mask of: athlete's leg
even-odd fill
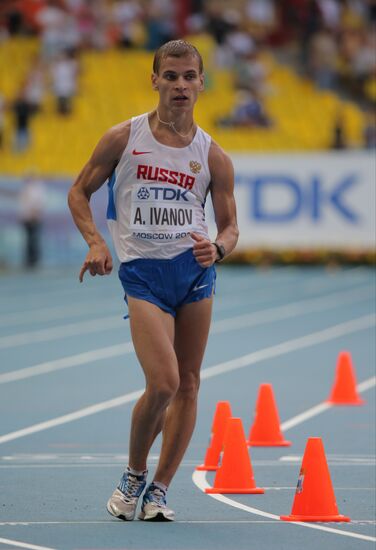
[[[130,439],[130,451],[129,466],[135,470],[142,471],[146,469],[146,462],[151,445],[162,427],[166,408],[177,391],[179,384],[179,375],[178,364],[173,344],[174,338],[174,318],[153,304],[146,301],[128,297],[128,302],[132,337],[136,353],[145,375],[146,381],[145,393],[141,397],[135,406],[132,415],[132,421]]]
[[[178,311],[175,323],[175,340],[174,345],[179,366],[180,383],[177,393],[173,398],[167,410],[163,430],[163,440],[159,463],[153,479],[168,486],[182,459],[191,438],[196,419],[197,405],[197,397],[200,379],[200,369],[207,341],[210,325],[212,305],[212,298],[207,298],[200,301],[187,304],[181,307]]]

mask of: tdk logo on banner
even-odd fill
[[[175,189],[160,187],[150,186],[149,188],[141,187],[137,193],[137,197],[142,200],[147,200],[151,197],[152,200],[171,201],[176,201],[183,200],[189,203],[189,200],[186,196],[189,191],[177,188]]]
[[[358,183],[355,175],[348,175],[337,182],[334,187],[329,190],[320,177],[315,176],[305,183],[289,176],[281,175],[266,175],[253,178],[246,178],[242,176],[239,179],[241,183],[247,182],[251,187],[251,217],[256,220],[262,222],[280,223],[292,221],[301,216],[308,216],[316,223],[324,217],[324,210],[329,207],[341,217],[352,223],[359,223],[359,215],[349,206],[349,197],[352,187]],[[273,193],[278,193],[279,197],[284,197],[280,204],[276,204],[276,200],[270,200]]]

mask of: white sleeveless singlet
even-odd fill
[[[170,259],[192,247],[193,241],[188,234],[191,230],[209,239],[204,210],[206,197],[211,178],[207,160],[212,137],[198,127],[191,144],[182,148],[175,148],[161,144],[154,137],[149,126],[148,113],[132,118],[129,140],[120,160],[108,182],[109,199],[107,217],[116,252],[121,262],[126,262],[140,258]]]

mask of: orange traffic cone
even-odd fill
[[[252,493],[259,494],[264,493],[264,489],[256,487],[251,463],[247,448],[243,426],[240,418],[231,418],[227,420],[223,449],[223,460],[217,471],[215,478],[213,487],[205,489],[205,492],[211,494],[223,493],[244,494]]]
[[[357,391],[355,372],[352,365],[351,354],[345,351],[341,351],[338,357],[336,369],[335,381],[328,399],[327,402],[336,405],[361,405],[366,402],[362,399],[361,399]]]
[[[271,384],[261,384],[259,390],[256,406],[256,415],[255,420],[250,430],[249,437],[247,444],[251,446],[290,446],[291,442],[284,439],[283,435],[280,428],[280,424],[278,412],[274,397],[272,386]]]
[[[326,460],[323,444],[321,438],[309,438],[306,447],[299,476],[294,500],[291,515],[287,516],[280,516],[280,520],[289,521],[318,522],[349,522],[350,518],[339,514],[331,481],[330,474]]]
[[[211,440],[205,455],[204,463],[196,467],[196,470],[203,471],[210,471],[217,470],[220,454],[222,450],[227,419],[232,416],[230,404],[228,401],[217,402],[217,404],[212,426]]]

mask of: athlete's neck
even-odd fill
[[[177,114],[164,109],[160,105],[155,109],[156,127],[162,130],[166,128],[173,133],[183,138],[187,138],[192,137],[194,130],[195,126],[192,114],[192,112],[182,113]]]

